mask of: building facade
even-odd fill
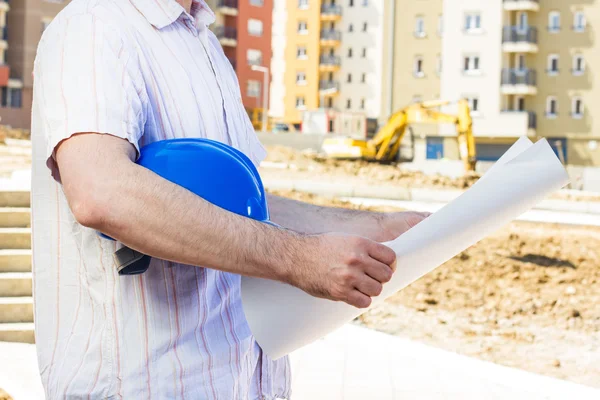
[[[445,100],[469,99],[473,115],[473,125],[479,160],[494,161],[520,136],[527,136],[534,140],[546,137],[564,163],[579,165],[600,165],[600,126],[594,119],[592,111],[600,100],[600,90],[593,85],[593,73],[600,60],[600,55],[594,45],[599,39],[597,27],[600,22],[599,4],[585,0],[431,0],[418,2],[403,0],[389,5],[394,19],[387,20],[385,31],[386,46],[395,50],[384,58],[384,75],[392,75],[391,91],[383,87],[382,98],[384,109],[381,120],[385,120],[394,109],[398,109],[413,101],[441,98]],[[420,126],[415,128],[416,158],[458,158],[454,126]],[[454,112],[453,107],[448,105],[443,111]]]
[[[213,0],[206,3],[215,11],[216,21],[211,27],[219,39],[227,56],[236,71],[241,90],[243,103],[256,128],[259,130],[263,108],[268,108],[268,97],[270,81],[270,72],[269,68],[272,56],[271,44],[273,9],[273,0]],[[259,70],[252,70],[253,66],[263,67]],[[265,97],[265,83],[267,95]]]
[[[10,0],[10,2],[0,1],[0,8],[5,14],[0,20],[0,26],[5,23],[2,32],[4,40],[0,41],[0,46],[4,49],[5,54],[3,70],[0,70],[0,85],[2,92],[0,107],[1,123],[15,127],[28,129],[30,126],[33,85],[33,65],[38,43],[45,28],[49,23],[69,1],[19,0]],[[1,78],[4,71],[8,72],[9,79],[3,81]]]
[[[343,19],[341,23],[343,38],[341,48],[340,92],[339,100],[335,106],[341,110],[365,114],[367,118],[378,119],[382,111],[381,102],[383,55],[384,0],[356,1],[343,3]]]
[[[276,83],[272,90],[271,116],[300,127],[305,112],[328,110],[327,114],[338,113],[329,119],[328,131],[338,131],[344,127],[335,125],[353,119],[351,113],[375,119],[381,114],[381,75],[383,59],[384,0],[293,0],[275,0],[274,17],[277,21],[274,26],[273,49],[273,79]],[[360,130],[365,129],[362,123]]]

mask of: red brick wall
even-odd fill
[[[246,108],[252,109],[262,107],[263,100],[262,97],[263,89],[262,87],[264,76],[263,72],[252,71],[247,60],[247,49],[254,49],[262,51],[262,65],[270,68],[271,54],[271,34],[272,18],[273,0],[264,0],[262,6],[255,6],[251,5],[251,0],[239,0],[239,13],[237,17],[237,26],[238,38],[237,53],[236,57],[237,61],[237,74],[241,89],[243,102]],[[263,21],[263,31],[262,36],[251,36],[248,32],[248,19],[252,18]],[[247,97],[247,80],[258,80],[261,84],[261,98]]]

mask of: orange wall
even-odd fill
[[[246,108],[261,108],[263,102],[262,95],[263,91],[262,84],[264,77],[263,72],[252,71],[247,61],[247,49],[254,49],[262,51],[262,65],[270,68],[271,54],[271,36],[272,18],[273,0],[264,0],[263,6],[259,7],[251,5],[249,0],[242,0],[238,2],[239,12],[237,18],[237,29],[238,41],[236,59],[237,65],[236,70],[242,94],[243,102]],[[260,19],[263,23],[263,31],[262,36],[251,36],[248,32],[248,18]],[[246,97],[248,80],[258,80],[261,84],[261,98]]]

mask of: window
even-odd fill
[[[347,83],[351,83],[352,81],[352,75],[349,73],[347,76]]]
[[[306,34],[308,33],[307,22],[305,21],[299,21],[298,23],[298,27],[297,32],[300,34]]]
[[[354,0],[349,0],[349,7],[353,7],[354,5]]]
[[[425,35],[424,18],[422,16],[418,16],[416,17],[415,26],[415,32],[414,32],[416,37],[425,37]]]
[[[364,7],[367,7],[368,5],[368,0],[363,0],[362,4],[363,4]]]
[[[554,118],[557,116],[558,106],[557,100],[555,96],[550,96],[547,98],[546,107],[546,116],[549,118]]]
[[[577,11],[574,15],[574,19],[573,30],[577,32],[585,32],[586,22],[585,14],[581,11]]]
[[[554,75],[558,74],[559,71],[558,66],[559,56],[555,54],[550,54],[548,57],[547,71],[549,75]]]
[[[361,77],[361,83],[366,83],[366,73],[363,73]]]
[[[346,109],[347,107],[347,109],[351,109],[351,103],[352,105],[351,99],[347,99]]]
[[[575,55],[573,58],[573,74],[576,75],[582,75],[585,71],[585,59],[584,61],[583,55]]]
[[[1,92],[0,106],[5,107],[18,108],[22,108],[22,89],[16,88],[2,87]]]
[[[582,99],[579,97],[573,97],[572,100],[571,110],[571,114],[572,118],[579,119],[583,117],[584,109]]]
[[[253,36],[262,36],[263,32],[263,25],[262,21],[255,19],[249,19],[248,22],[248,33]]]
[[[468,74],[476,74],[480,72],[480,61],[479,56],[473,55],[469,55],[471,56],[465,56],[464,58],[464,62],[463,69],[464,67],[464,72]]]
[[[365,107],[365,103],[366,103],[364,98],[362,98],[361,101],[360,105],[360,109],[363,109],[364,111]]]
[[[438,23],[437,32],[439,36],[441,36],[443,32],[443,17],[444,16],[440,15],[438,17]]]
[[[367,48],[363,48],[362,53],[362,57],[365,58],[366,58],[367,54]]]
[[[416,58],[415,56],[414,67],[414,76],[419,78],[424,77],[423,64],[423,59],[421,56],[417,56]]]
[[[353,24],[349,24],[348,31],[349,32],[353,32]]]
[[[259,50],[252,49],[248,49],[247,52],[247,57],[248,65],[262,65],[262,52]]]
[[[298,71],[296,75],[296,84],[299,85],[305,85],[307,84],[306,77],[306,73],[303,71]]]
[[[525,99],[523,96],[519,96],[515,98],[515,109],[518,111],[525,111]]]
[[[264,0],[250,0],[250,4],[254,6],[262,7],[264,4]]]
[[[560,31],[560,13],[557,11],[553,11],[549,13],[548,20],[548,31],[551,32],[556,32]]]
[[[367,32],[368,30],[368,26],[367,22],[364,22],[363,27],[363,32]]]
[[[299,96],[297,97],[296,98],[296,108],[299,109],[305,108],[305,99],[303,96]]]
[[[518,22],[517,29],[522,32],[526,30],[528,26],[528,14],[525,12],[520,12],[518,15]]]
[[[298,0],[298,8],[301,9],[305,9],[309,7],[309,1],[307,0]]]
[[[259,97],[260,95],[261,84],[259,81],[253,80],[248,80],[247,83],[247,96],[250,97]]]
[[[306,59],[307,57],[307,48],[304,46],[298,46],[297,51],[297,59]]]
[[[352,48],[348,48],[348,58],[352,58],[352,54],[353,54]]]
[[[526,68],[525,54],[519,54],[517,57],[517,69],[520,71],[524,71]]]
[[[479,112],[479,101],[478,97],[472,96],[463,96],[468,102],[470,110],[472,114],[478,114]]]
[[[466,14],[465,15],[465,31],[469,33],[473,33],[480,32],[481,30],[481,15],[478,13],[468,13]]]

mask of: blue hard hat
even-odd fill
[[[265,192],[260,176],[256,168],[249,158],[240,151],[232,147],[213,140],[196,138],[180,138],[154,142],[141,148],[137,163],[164,178],[185,188],[209,202],[228,211],[263,222],[270,223],[269,214]],[[104,238],[113,239],[101,233]]]
[[[264,189],[260,176],[254,165],[248,157],[238,150],[232,147],[213,140],[193,138],[183,138],[155,142],[142,148],[137,163],[149,169],[162,177],[187,189],[211,203],[231,212],[257,220],[265,222],[269,220],[269,216]]]

